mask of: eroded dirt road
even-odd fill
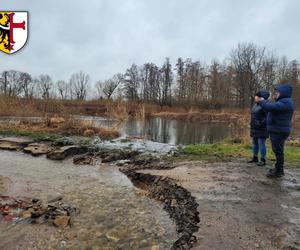
[[[270,180],[265,177],[266,168],[248,165],[240,162],[218,163],[188,162],[176,163],[176,168],[169,170],[144,170],[140,172],[164,176],[168,176],[174,179],[181,185],[190,191],[197,201],[199,205],[200,221],[200,228],[197,234],[198,242],[194,249],[269,249],[300,249],[300,169],[287,169],[285,177],[280,180]]]

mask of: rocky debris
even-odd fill
[[[34,141],[30,139],[25,137],[3,137],[5,138],[0,138],[0,149],[5,150],[9,150],[14,151],[19,150],[23,147],[33,142]]]
[[[172,180],[166,177],[156,176],[153,175],[135,172],[135,170],[121,169],[122,172],[127,175],[130,180],[137,186],[148,191],[151,198],[158,200],[164,203],[164,209],[169,213],[170,217],[174,220],[176,224],[176,228],[179,235],[179,239],[173,244],[172,249],[189,249],[195,244],[196,240],[194,233],[198,231],[199,227],[198,224],[200,221],[199,217],[199,213],[197,210],[198,205],[195,199],[189,191],[178,185]]]
[[[5,150],[13,151],[17,151],[17,150],[21,149],[21,145],[15,144],[16,143],[6,142],[0,142],[0,149]]]
[[[54,202],[50,201],[46,204],[43,204],[41,200],[37,199],[18,199],[6,196],[0,196],[0,215],[2,215],[6,221],[13,222],[11,221],[17,222],[26,219],[30,219],[32,223],[42,223],[46,222],[54,225],[60,228],[66,227],[71,224],[71,219],[77,212],[76,208],[72,207],[61,201],[61,196],[57,199],[53,199]]]
[[[72,156],[85,153],[89,150],[88,149],[86,146],[82,146],[72,145],[70,146],[64,146],[47,154],[47,158],[51,159],[52,160],[63,160],[68,157],[71,156]]]
[[[150,154],[143,154],[141,155],[140,155],[131,160],[131,164],[133,164],[137,166],[145,166],[145,167],[149,165],[149,164],[153,164],[155,161],[156,163],[160,161],[160,158],[154,156]]]
[[[131,163],[131,160],[129,159],[123,159],[125,160],[120,160],[116,161],[116,165],[120,167],[127,165]]]
[[[5,138],[0,138],[0,143],[5,142],[14,144],[22,146],[27,146],[29,144],[34,142],[34,140],[26,137],[3,137]]]
[[[95,159],[94,155],[90,153],[86,153],[86,154],[75,156],[74,155],[73,162],[74,164],[79,165],[94,165],[95,163]]]
[[[69,225],[70,221],[70,218],[72,217],[68,216],[58,216],[54,219],[53,224],[56,226],[60,228],[64,228]]]
[[[0,215],[2,215],[5,221],[12,221],[13,219],[17,217],[18,211],[21,209],[26,209],[31,200],[27,199],[19,199],[7,196],[0,196]]]
[[[76,156],[72,159],[75,164],[94,164],[96,159],[100,158],[103,163],[115,162],[119,162],[123,160],[126,161],[130,162],[131,158],[132,159],[139,154],[139,152],[128,149],[104,149],[98,150],[94,148],[88,150],[90,151],[86,153],[85,154]]]
[[[76,144],[75,139],[70,137],[62,137],[55,140],[55,145],[60,146],[68,146]]]
[[[123,171],[125,171],[130,170],[128,171],[147,169],[160,169],[158,170],[167,169],[171,169],[175,167],[168,161],[159,157],[149,154],[139,154],[135,156],[127,159],[117,161],[116,164],[117,165],[121,167],[122,167]]]
[[[103,163],[113,162],[116,161],[121,160],[130,159],[139,154],[139,152],[127,149],[122,149],[124,150],[118,149],[114,149],[116,150],[102,150],[99,152],[97,152],[97,156],[98,156],[101,158]]]
[[[22,150],[26,153],[28,153],[34,156],[38,156],[40,155],[47,154],[54,150],[54,149],[51,145],[44,143],[34,143],[30,144]]]
[[[135,169],[170,169],[174,168],[170,162],[164,160],[160,157],[154,156],[150,154],[141,154],[131,159],[131,165],[132,163],[135,167]]]

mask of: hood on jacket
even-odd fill
[[[275,88],[276,92],[277,90],[280,94],[279,100],[281,98],[290,98],[292,96],[293,88],[290,84],[286,83],[285,84],[281,84],[276,86]]]
[[[255,96],[261,97],[265,99],[268,99],[270,97],[270,93],[266,90],[261,90],[255,94],[257,95]]]

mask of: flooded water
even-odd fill
[[[110,127],[115,127],[120,130],[123,137],[129,136],[130,137],[138,137],[156,142],[165,143],[176,145],[181,145],[203,143],[215,143],[225,139],[226,138],[238,137],[240,135],[249,135],[249,126],[241,127],[234,125],[230,125],[227,123],[205,123],[197,121],[193,121],[171,120],[157,117],[143,120],[129,120],[122,123],[112,120],[108,120],[102,117],[82,116],[75,116],[75,118],[91,122],[97,124]],[[16,118],[2,117],[0,120],[7,122],[7,121],[14,122],[22,120],[25,121],[31,120],[35,122],[40,121],[40,118],[36,117],[22,118],[14,117]],[[292,130],[292,136],[296,138],[300,138],[300,128]]]
[[[122,136],[139,137],[156,142],[165,143],[176,145],[182,145],[202,143],[215,143],[223,140],[227,138],[237,137],[240,135],[249,135],[249,127],[240,127],[235,125],[231,125],[227,123],[206,123],[195,121],[171,120],[157,117],[144,120],[129,120],[117,126],[117,122],[105,120],[103,118],[82,116],[80,119],[88,120],[106,126],[116,126],[121,130]],[[300,139],[300,129],[293,129],[292,136]]]
[[[42,157],[36,158],[21,153],[0,151],[0,194],[21,197],[34,197],[46,200],[50,197],[62,195],[64,202],[79,209],[80,213],[74,217],[73,225],[69,228],[61,230],[51,225],[45,224],[40,225],[28,224],[24,222],[8,229],[8,224],[0,219],[0,249],[133,249],[150,249],[155,246],[161,249],[168,249],[176,239],[175,225],[169,218],[161,204],[141,194],[121,172],[115,167],[106,165],[98,166],[75,166],[71,161],[57,162],[50,161]],[[6,185],[1,184],[1,179],[6,181]]]
[[[211,123],[189,122],[178,120],[170,120],[159,118],[152,118],[152,119],[141,121],[128,121],[123,125],[122,130],[125,135],[132,136],[138,136],[145,137],[146,139],[158,142],[179,145],[202,143],[212,143],[223,140],[225,138],[241,133],[243,129],[231,127],[227,124],[217,123]]]
[[[123,123],[119,124],[113,121],[105,120],[103,118],[80,116],[79,119],[87,120],[99,124],[106,126],[116,126],[121,130],[122,136],[139,137],[156,142],[173,144],[176,145],[183,144],[181,145],[200,143],[214,143],[222,140],[228,137],[236,136],[238,134],[247,132],[248,128],[238,128],[225,123],[204,123],[192,121],[172,120],[160,118],[159,117],[142,120],[129,120]]]

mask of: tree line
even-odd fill
[[[89,98],[103,98],[110,99],[118,97],[134,102],[157,104],[163,106],[169,105],[194,106],[210,108],[235,107],[245,108],[253,105],[253,98],[256,92],[261,89],[266,89],[272,92],[276,84],[288,81],[294,86],[294,100],[300,105],[300,64],[298,60],[289,60],[284,56],[280,57],[263,47],[258,46],[252,43],[242,43],[232,49],[228,57],[222,61],[214,60],[209,64],[199,61],[195,61],[190,58],[178,58],[175,64],[171,64],[170,59],[166,58],[162,66],[158,66],[153,63],[146,63],[139,66],[134,64],[123,73],[116,74],[109,79],[98,81],[92,86],[90,76],[82,71],[72,74],[68,81],[62,80],[54,82],[49,75],[42,75],[34,77],[27,73],[14,70],[4,71],[0,74],[0,94],[7,96],[20,96],[24,98],[57,98],[65,100],[85,100]]]

